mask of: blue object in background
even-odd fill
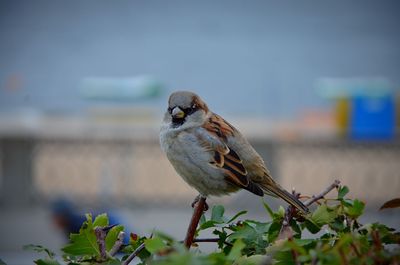
[[[387,95],[374,97],[368,96],[355,96],[352,100],[352,106],[350,119],[350,138],[357,140],[388,140],[393,138],[395,133],[395,105],[393,96],[391,94]]]

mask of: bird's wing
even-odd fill
[[[210,165],[221,169],[224,173],[226,181],[232,184],[250,191],[258,195],[262,196],[263,194],[262,190],[255,184],[251,181],[242,160],[237,153],[227,143],[227,138],[237,133],[236,129],[221,117],[215,114],[213,114],[202,127],[206,132],[199,139],[203,147],[205,148],[213,154]]]

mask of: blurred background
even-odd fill
[[[58,250],[66,240],[65,234],[73,229],[73,223],[81,222],[81,214],[108,212],[131,232],[148,235],[153,229],[160,229],[178,238],[183,238],[191,215],[190,203],[197,194],[178,177],[159,148],[158,131],[169,94],[175,90],[190,90],[199,94],[213,111],[225,117],[246,136],[263,157],[275,178],[288,190],[295,189],[305,195],[317,194],[335,179],[350,187],[350,196],[360,198],[368,204],[364,222],[381,221],[398,228],[400,212],[395,210],[378,211],[379,206],[389,199],[400,196],[399,90],[400,86],[400,5],[398,1],[200,1],[0,1],[0,258],[9,264],[31,264],[34,254],[22,251],[22,245],[31,243],[40,244]],[[249,209],[249,218],[267,219],[259,198],[243,191],[229,197],[209,199],[209,205],[224,203],[228,213]],[[283,202],[265,198],[275,209]]]

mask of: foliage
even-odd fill
[[[204,264],[209,265],[231,264],[240,265],[265,264],[400,264],[400,233],[381,223],[361,224],[358,219],[363,213],[365,205],[362,201],[346,197],[349,191],[348,187],[344,186],[337,189],[337,197],[333,199],[320,199],[317,207],[311,214],[304,216],[295,214],[290,218],[287,226],[283,225],[288,212],[281,206],[276,212],[264,203],[265,209],[271,220],[263,222],[246,219],[238,220],[245,215],[247,211],[242,211],[231,217],[225,215],[223,206],[217,205],[213,207],[207,217],[203,214],[196,234],[199,239],[203,231],[210,230],[215,237],[206,241],[214,242],[216,249],[213,253],[202,253],[195,243],[192,250],[188,251],[182,243],[171,237],[160,232],[156,232],[148,238],[139,236],[135,234],[130,234],[130,243],[120,250],[126,255],[118,255],[119,259],[108,254],[106,259],[102,258],[94,230],[98,227],[108,227],[108,219],[105,214],[97,216],[92,222],[92,216],[88,215],[78,234],[71,234],[70,243],[62,249],[64,262],[70,265],[75,264],[123,264],[131,253],[143,246],[142,251],[137,251],[137,257],[143,264],[162,265]],[[60,264],[55,258],[54,253],[43,247],[30,245],[30,249],[47,253],[47,258],[35,261],[36,264],[55,265]],[[107,254],[117,240],[118,233],[123,230],[123,226],[115,226],[108,233],[106,239],[106,248]]]

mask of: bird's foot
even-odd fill
[[[196,204],[199,203],[199,202],[201,198],[205,198],[201,195],[198,195],[194,200],[191,205],[193,209],[194,207],[195,209]],[[204,203],[204,211],[206,211],[210,208],[209,207],[206,201]]]

